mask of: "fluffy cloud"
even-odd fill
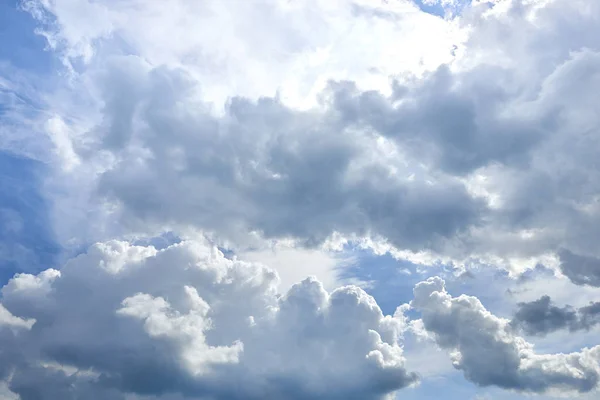
[[[463,371],[466,378],[481,386],[495,385],[503,388],[536,393],[551,392],[588,392],[597,388],[600,380],[600,346],[568,354],[535,354],[532,345],[514,334],[509,321],[495,316],[485,309],[478,298],[464,295],[453,297],[446,292],[443,280],[436,277],[417,284],[414,290],[414,299],[411,303],[412,307],[421,313],[424,329],[433,336],[436,343],[441,347],[450,350],[454,367]]]
[[[525,333],[535,335],[544,335],[551,332],[562,329],[569,329],[570,331],[587,330],[600,323],[600,302],[595,302],[583,307],[576,309],[570,306],[558,307],[553,304],[549,296],[543,296],[539,299],[534,301],[518,304],[518,309],[510,324],[518,329],[522,329]]]
[[[14,146],[14,132],[43,131],[48,137],[26,150],[49,164],[53,174],[46,182],[58,239],[64,246],[102,242],[57,270],[18,275],[3,289],[0,322],[1,376],[22,399],[159,397],[236,398],[380,398],[416,381],[405,368],[399,337],[404,320],[383,315],[371,297],[353,286],[326,292],[314,278],[295,285],[281,297],[276,291],[277,275],[261,265],[230,260],[205,243],[186,241],[161,250],[107,239],[172,230],[188,238],[199,231],[240,252],[265,249],[265,240],[307,247],[331,246],[352,241],[401,256],[468,265],[473,262],[520,272],[541,262],[578,285],[599,286],[600,188],[597,94],[600,90],[600,3],[587,0],[481,0],[463,8],[456,2],[436,1],[462,13],[448,20],[423,13],[411,2],[329,0],[236,2],[208,1],[98,1],[28,0],[20,3],[36,18],[51,50],[66,66],[36,96],[34,118],[12,103],[22,85],[2,78],[10,104],[11,138],[0,137],[3,146]],[[412,307],[421,312],[424,329],[453,354],[454,365],[472,382],[526,392],[587,392],[599,386],[598,347],[569,354],[540,355],[514,331],[510,321],[491,315],[474,296],[450,297],[439,278],[417,285]],[[596,306],[573,311],[543,300],[520,306],[519,325],[529,333],[595,324]]]
[[[278,91],[282,96],[300,106],[315,102],[311,98],[332,76],[341,79],[358,79],[368,87],[380,87],[386,83],[388,76],[406,68],[420,70],[434,67],[449,59],[454,39],[453,28],[440,19],[421,11],[409,1],[391,2],[379,0],[316,0],[308,2],[291,2],[283,0],[264,0],[234,5],[214,0],[204,1],[198,4],[183,0],[169,0],[169,7],[164,7],[164,2],[135,0],[123,2],[113,0],[72,2],[63,0],[24,0],[23,4],[41,23],[40,30],[52,48],[74,72],[79,73],[82,62],[88,65],[93,64],[101,57],[117,54],[136,54],[154,65],[166,65],[184,68],[202,83],[208,97],[220,107],[227,97],[238,95],[255,99],[264,95],[272,96]],[[89,15],[95,15],[94,21],[87,21]],[[392,37],[393,41],[381,39]]]
[[[13,373],[2,375],[9,380],[9,387],[24,400],[59,398],[121,398],[128,393],[163,395],[174,394],[210,399],[315,398],[343,398],[378,399],[416,381],[416,376],[406,371],[399,341],[404,321],[383,315],[373,298],[357,287],[342,287],[328,294],[314,278],[294,285],[283,297],[276,293],[277,275],[264,266],[226,259],[216,248],[201,242],[183,242],[160,250],[114,241],[95,245],[87,252],[68,262],[60,271],[48,270],[37,275],[19,274],[2,289],[1,330],[6,325],[18,329],[10,341],[2,340],[3,358],[12,357],[3,365]]]
[[[565,274],[576,282],[594,281],[595,267],[583,271],[565,261],[560,249],[582,257],[596,257],[599,220],[596,154],[600,148],[595,100],[600,49],[596,22],[600,9],[586,1],[529,1],[476,2],[451,21],[423,14],[413,5],[401,2],[314,2],[291,5],[273,1],[249,9],[208,2],[199,7],[174,0],[167,14],[153,12],[159,3],[86,2],[74,9],[69,2],[26,2],[27,7],[42,23],[51,46],[72,68],[70,91],[52,106],[73,144],[67,164],[83,162],[69,177],[92,188],[93,207],[111,210],[101,218],[117,219],[120,231],[194,227],[240,245],[250,231],[264,238],[291,238],[304,245],[321,245],[335,234],[351,239],[368,237],[402,251],[431,253],[434,258],[466,264],[472,261],[506,267],[518,271],[541,262],[575,272]],[[408,31],[415,35],[424,27],[441,34],[443,41],[429,41],[422,32],[417,48],[402,39],[364,43],[365,37],[405,38]],[[99,19],[92,26],[79,24],[82,13],[92,11]],[[217,41],[211,34],[215,25],[228,27]],[[357,48],[370,50],[373,57],[357,56]],[[249,18],[258,29],[248,30]],[[186,37],[172,44],[171,37]]]
[[[26,7],[44,24],[51,46],[71,63],[79,55],[85,63],[73,80],[75,92],[89,91],[91,107],[79,111],[76,118],[87,122],[80,137],[73,137],[75,152],[86,164],[75,172],[78,182],[98,182],[97,191],[118,208],[116,213],[130,230],[147,230],[149,226],[193,226],[238,243],[252,230],[268,238],[291,237],[307,245],[321,244],[332,234],[389,237],[395,244],[419,251],[427,241],[433,246],[477,221],[480,201],[469,197],[464,187],[453,179],[437,177],[390,155],[390,146],[375,135],[354,129],[335,109],[310,101],[314,108],[299,112],[294,88],[309,88],[312,97],[326,86],[329,79],[347,77],[361,82],[360,87],[388,87],[387,82],[399,63],[435,66],[448,57],[451,47],[450,27],[441,19],[422,13],[411,3],[388,4],[376,2],[314,2],[296,5],[275,1],[252,7],[225,7],[219,2],[206,2],[198,7],[174,0],[167,14],[157,22],[155,9],[163,3],[83,3],[76,9],[67,2],[26,2]],[[356,56],[356,42],[377,31],[398,40],[368,43],[372,57]],[[94,25],[80,26],[74,19],[87,9],[100,17]],[[169,31],[168,37],[185,36],[176,47],[166,38],[156,36],[158,30]],[[133,57],[120,57],[119,39],[129,43]],[[80,107],[80,102],[62,108],[57,114],[65,117]],[[372,70],[385,85],[370,84]],[[435,184],[410,178],[415,171]],[[432,31],[447,39],[428,41]],[[220,41],[210,37],[218,28]],[[233,89],[227,86],[243,76]],[[249,18],[254,21],[249,33],[247,23]],[[227,97],[226,110],[219,110]],[[221,32],[227,25],[233,32]],[[207,69],[209,60],[217,65]],[[307,77],[298,71],[310,71]],[[65,163],[74,164],[71,156]]]
[[[129,224],[191,224],[226,237],[254,230],[269,238],[291,237],[310,245],[321,244],[335,231],[345,235],[374,235],[389,238],[393,243],[417,251],[426,243],[434,246],[445,238],[452,237],[478,221],[482,203],[470,197],[463,185],[451,178],[437,177],[433,184],[409,179],[409,173],[416,168],[399,165],[400,161],[386,155],[376,137],[350,129],[348,118],[338,115],[335,107],[319,111],[300,112],[289,108],[276,99],[265,98],[255,103],[243,98],[232,99],[223,117],[216,118],[199,110],[207,107],[194,101],[195,82],[182,72],[165,69],[151,69],[142,74],[143,66],[138,59],[116,59],[113,63],[133,75],[148,96],[138,100],[132,96],[129,86],[117,85],[110,97],[120,99],[108,117],[109,126],[101,148],[112,148],[112,143],[118,143],[117,160],[111,169],[101,175],[98,191],[122,206],[122,219]],[[121,128],[119,113],[123,112],[122,102],[134,103],[139,119],[128,119],[127,126],[142,125],[142,131]],[[139,155],[140,144],[145,152]]]

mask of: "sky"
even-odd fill
[[[201,0],[0,0],[0,400],[237,400],[342,400],[447,399],[452,400],[597,399],[600,394],[600,117],[597,98],[600,87],[600,2],[593,0]]]

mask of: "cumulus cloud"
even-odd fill
[[[581,393],[597,389],[600,378],[600,346],[584,349],[579,352],[566,354],[536,354],[531,344],[513,333],[509,320],[497,317],[490,313],[476,297],[463,295],[453,298],[445,289],[445,282],[440,278],[435,277],[415,285],[412,307],[421,313],[424,329],[433,336],[436,343],[450,352],[454,366],[463,372],[467,379],[481,386],[495,385],[503,388],[536,393],[553,392]]]
[[[114,63],[129,65],[150,96],[142,100],[130,99],[138,105],[139,124],[146,126],[142,132],[118,131],[124,136],[121,141],[142,144],[146,153],[134,156],[137,146],[128,151],[120,145],[117,163],[100,177],[99,192],[121,205],[124,222],[132,224],[163,223],[180,225],[191,224],[227,237],[254,230],[269,238],[293,237],[309,245],[322,244],[334,231],[346,235],[376,235],[388,238],[396,245],[419,251],[426,242],[431,246],[466,229],[469,225],[477,223],[482,205],[479,200],[471,198],[464,187],[454,179],[439,177],[432,183],[407,179],[411,168],[399,165],[397,173],[390,170],[400,160],[380,161],[386,155],[375,137],[348,129],[348,118],[337,116],[335,110],[301,112],[289,108],[276,99],[266,98],[254,102],[241,98],[232,98],[224,117],[216,118],[207,113],[197,112],[204,106],[193,101],[194,81],[179,71],[152,69],[145,75],[139,73],[143,67],[137,59],[117,59]],[[128,86],[118,85],[114,98],[130,98]]]
[[[586,306],[576,309],[570,306],[558,307],[553,304],[550,296],[543,296],[535,301],[519,303],[518,308],[511,322],[512,327],[523,330],[526,334],[537,335],[544,335],[557,330],[563,329],[567,329],[571,331],[588,330],[596,325],[600,323],[600,302],[593,302]]]
[[[600,257],[593,239],[599,232],[597,189],[600,181],[595,164],[598,142],[595,100],[600,49],[596,21],[600,9],[586,1],[506,1],[474,3],[451,21],[425,14],[407,2],[312,2],[293,5],[275,0],[250,9],[209,2],[196,6],[174,0],[167,13],[155,13],[161,3],[84,2],[76,9],[68,2],[26,2],[26,8],[40,20],[52,48],[72,66],[70,92],[53,106],[74,135],[69,144],[81,165],[68,176],[92,186],[93,206],[111,209],[102,218],[119,218],[119,229],[133,231],[194,227],[240,244],[250,231],[264,238],[291,238],[306,246],[321,245],[335,234],[352,239],[369,238],[401,251],[431,253],[433,258],[464,264],[475,261],[520,271],[541,262],[557,268],[559,248],[587,257]],[[79,24],[81,15],[92,11],[99,19],[90,26]],[[399,41],[364,41],[369,37],[397,37]],[[214,25],[228,28],[214,41]],[[445,39],[430,41],[425,28]],[[357,56],[358,49],[371,51],[373,57]],[[418,36],[418,47],[403,38]],[[111,204],[98,205],[96,193]],[[182,37],[175,46],[169,38]]]
[[[226,259],[216,248],[201,242],[182,242],[159,251],[152,247],[134,246],[124,242],[114,241],[95,245],[87,252],[68,262],[60,271],[48,270],[37,275],[19,274],[2,289],[1,328],[5,325],[24,328],[14,334],[12,342],[2,341],[2,354],[13,354],[4,366],[13,371],[8,378],[9,388],[24,400],[60,398],[122,398],[128,393],[143,395],[179,395],[211,399],[316,398],[331,399],[342,398],[379,399],[416,381],[416,374],[406,371],[400,340],[405,321],[383,315],[373,298],[357,287],[341,287],[329,293],[313,277],[298,283],[282,296],[277,295],[277,273],[260,265]]]
[[[26,116],[13,94],[20,86],[1,79],[11,105],[11,132],[41,129],[47,137],[28,152],[47,162],[57,240],[74,247],[100,241],[60,269],[17,275],[3,288],[0,315],[0,375],[23,400],[64,398],[189,397],[212,399],[312,398],[379,399],[417,381],[405,367],[400,337],[406,320],[383,315],[373,298],[352,285],[328,292],[316,279],[307,279],[278,295],[276,273],[258,264],[228,259],[207,243],[188,240],[159,249],[111,239],[173,231],[188,239],[199,232],[246,255],[282,241],[307,248],[353,243],[416,260],[505,268],[518,273],[537,264],[559,271],[577,285],[600,286],[600,202],[598,93],[600,89],[600,3],[587,0],[481,0],[463,8],[453,1],[435,1],[462,14],[446,19],[422,13],[413,2],[326,0],[299,2],[273,0],[252,2],[128,1],[25,0],[20,5],[37,19],[50,51],[65,65],[35,101],[41,112]],[[422,314],[422,322],[411,322],[415,332],[422,328],[442,347],[451,351],[454,364],[471,382],[526,392],[589,392],[599,385],[599,347],[568,354],[535,354],[533,346],[514,332],[515,323],[490,314],[474,296],[451,297],[440,278],[417,284],[411,306]],[[596,323],[596,304],[575,310],[553,306],[549,298],[522,305],[516,317],[525,333],[590,327]],[[13,136],[0,142],[15,151]],[[3,221],[15,222],[12,214],[3,213]]]

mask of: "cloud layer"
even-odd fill
[[[412,332],[430,339],[449,352],[453,365],[475,384],[533,393],[576,394],[597,390],[600,379],[600,346],[569,354],[537,354],[532,344],[516,334],[514,322],[492,315],[475,296],[450,296],[441,278],[431,278],[416,285],[410,305],[402,305],[394,316],[384,316],[374,299],[357,286],[345,286],[328,293],[314,277],[295,284],[283,296],[277,293],[278,274],[264,266],[226,258],[217,248],[205,242],[186,241],[158,250],[150,246],[135,246],[125,242],[113,241],[94,245],[87,252],[69,261],[60,271],[49,269],[37,275],[18,274],[2,290],[0,313],[2,376],[10,390],[25,400],[59,398],[127,398],[131,395],[151,395],[157,398],[240,399],[284,398],[289,399],[384,399],[417,381],[417,372],[408,372],[402,344],[404,335]],[[590,307],[579,310],[581,323],[590,323],[595,311]],[[417,311],[420,318],[408,323],[407,310]]]
[[[577,395],[598,390],[600,346],[563,354],[557,349],[541,355],[521,334],[543,336],[562,330],[581,334],[599,324],[598,302],[578,308],[556,306],[542,292],[519,302],[512,321],[492,314],[476,296],[453,296],[440,277],[417,283],[410,305],[402,305],[395,316],[385,316],[372,296],[354,285],[332,289],[312,277],[290,286],[290,280],[322,267],[290,261],[284,289],[278,288],[278,274],[265,266],[236,258],[263,259],[270,248],[289,248],[289,257],[315,255],[333,277],[337,251],[351,259],[358,249],[413,262],[465,273],[463,279],[480,271],[525,277],[544,271],[545,277],[588,293],[600,287],[600,124],[596,94],[600,92],[600,2],[588,0],[423,1],[461,15],[434,16],[421,11],[413,1],[345,0],[223,2],[219,1],[157,0],[22,0],[18,6],[34,18],[53,64],[27,72],[0,61],[0,189],[0,267],[7,276],[19,271],[2,289],[0,304],[0,381],[23,400],[56,399],[383,399],[418,383],[417,372],[405,367],[404,334],[427,338],[449,353],[454,366],[473,384],[523,393]],[[411,263],[404,287],[434,274]],[[161,249],[141,243],[166,232]],[[59,264],[59,245],[72,260]]]
[[[328,294],[314,278],[294,285],[283,297],[276,293],[277,274],[260,265],[228,260],[215,248],[200,242],[184,242],[159,250],[114,241],[95,245],[87,252],[68,262],[60,271],[48,270],[37,275],[19,274],[2,289],[1,328],[6,340],[2,341],[3,368],[11,390],[20,395],[22,400],[61,398],[122,398],[127,393],[162,395],[177,393],[195,398],[220,399],[307,398],[340,399],[378,399],[416,381],[416,374],[406,371],[399,339],[404,327],[402,320],[384,316],[372,297],[357,287],[342,287]]]
[[[600,257],[594,239],[599,233],[597,153],[600,148],[595,98],[600,57],[596,22],[600,9],[586,1],[508,1],[476,2],[451,21],[422,13],[412,4],[332,2],[290,6],[275,1],[249,10],[208,2],[199,8],[177,0],[159,22],[152,10],[160,5],[152,3],[140,10],[138,2],[84,2],[78,10],[66,2],[26,2],[27,9],[40,20],[51,46],[71,68],[69,88],[52,107],[56,113],[50,131],[69,178],[86,186],[92,200],[84,206],[101,210],[102,226],[108,231],[95,239],[151,229],[199,229],[236,244],[247,244],[250,233],[269,239],[289,238],[308,246],[323,245],[335,236],[348,240],[369,238],[405,252],[427,252],[435,258],[460,264],[485,263],[520,271],[540,263],[560,269],[576,283],[596,284],[596,267],[583,270],[577,257]],[[396,46],[406,52],[403,61],[384,57],[392,50],[381,40],[367,45],[374,57],[357,57],[355,51],[368,31],[387,32],[398,39],[415,25],[442,33],[443,41],[422,37],[419,49],[402,40]],[[196,16],[211,23],[175,46],[158,32],[173,30],[169,38],[193,31],[189,17]],[[229,29],[217,43],[207,33],[211,26],[227,18]],[[96,23],[85,27],[74,21],[86,10],[99,16]],[[246,34],[248,13],[255,15],[260,30]],[[291,14],[298,17],[296,25],[283,24]],[[315,76],[298,75],[298,71],[313,71]],[[413,65],[414,58],[429,61]],[[296,88],[309,89],[301,96]]]

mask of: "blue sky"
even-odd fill
[[[60,246],[56,243],[50,222],[49,207],[40,187],[43,177],[44,167],[37,161],[12,155],[8,153],[0,154],[2,194],[0,198],[0,207],[2,211],[2,223],[3,229],[1,233],[2,250],[2,257],[0,262],[2,274],[1,278],[4,283],[17,272],[38,272],[49,267],[55,266],[60,252]]]
[[[226,2],[78,0],[0,1],[0,294],[0,400],[69,399],[173,400],[194,399],[450,399],[597,398],[600,385],[600,255],[596,239],[600,234],[600,175],[596,158],[600,148],[600,124],[596,103],[600,58],[599,8],[590,0],[443,2],[340,0]]]
[[[61,247],[56,241],[52,226],[49,201],[43,188],[47,167],[43,162],[31,158],[15,149],[7,148],[0,153],[2,192],[0,196],[0,207],[2,211],[2,253],[0,278],[4,284],[17,272],[38,272],[47,268],[56,266]],[[50,52],[44,51],[46,45],[45,40],[34,32],[37,26],[30,14],[18,9],[16,2],[7,1],[0,4],[0,57],[3,74],[13,71],[35,74],[40,78],[51,73],[52,65],[56,66],[56,60]],[[25,111],[35,112],[35,105],[30,103],[27,93],[14,92],[10,87],[2,87],[0,94],[0,116],[4,130],[10,130],[15,122],[13,110],[20,106],[24,106]]]
[[[0,38],[3,44],[0,52],[0,56],[4,62],[8,62],[17,68],[39,73],[49,72],[53,66],[56,67],[56,60],[51,53],[43,50],[47,45],[43,37],[34,33],[38,26],[36,22],[30,14],[19,9],[17,1],[6,0],[0,4]]]
[[[465,0],[451,1],[446,4],[442,1],[419,1],[421,0],[415,2],[419,7],[424,12],[439,16],[445,16],[448,11],[452,12],[454,14],[460,13],[463,7],[464,7],[470,3],[470,0]]]

